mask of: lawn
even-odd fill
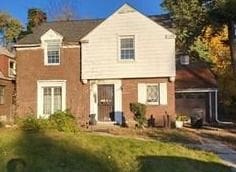
[[[27,172],[74,172],[83,171],[87,172],[94,171],[98,172],[115,171],[140,171],[138,172],[146,171],[151,172],[153,171],[162,172],[225,172],[230,171],[229,168],[221,164],[219,158],[214,154],[188,148],[180,144],[172,142],[154,141],[145,141],[129,138],[125,138],[106,136],[102,136],[92,133],[80,132],[76,134],[63,133],[54,131],[50,131],[38,133],[23,132],[19,130],[0,129],[0,171],[3,172],[14,171],[12,170],[16,165],[19,172],[22,166],[24,165]]]

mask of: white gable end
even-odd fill
[[[162,77],[175,76],[175,41],[174,36],[171,32],[156,23],[126,4],[114,13],[81,40],[82,44],[82,79],[120,78],[154,77]],[[123,36],[134,36],[135,52],[135,60],[131,61],[122,61],[120,58],[120,48],[119,39]],[[173,35],[171,38],[170,35]]]
[[[63,38],[63,36],[59,34],[59,33],[51,29],[48,30],[48,31],[41,36],[41,40],[42,42],[46,40],[62,40]]]

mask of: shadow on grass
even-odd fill
[[[87,149],[81,148],[79,144],[73,143],[73,140],[68,139],[68,137],[62,138],[63,133],[53,135],[53,137],[47,135],[42,133],[33,133],[23,132],[22,136],[16,144],[15,148],[15,152],[14,156],[9,159],[6,165],[6,171],[9,172],[72,172],[78,172],[83,171],[87,172],[100,171],[104,172],[109,171],[119,171],[115,164],[107,159],[101,155],[101,152],[92,152]]]
[[[148,137],[149,137],[153,139],[165,142],[169,142],[181,144],[200,144],[198,137],[195,137],[197,136],[184,131],[175,129],[169,130],[163,130],[157,129],[159,130],[154,130],[153,132],[149,133],[147,133]]]
[[[182,157],[168,156],[142,156],[138,158],[138,160],[140,165],[139,172],[230,172],[230,171],[229,167],[223,165],[218,163],[208,162],[201,161]]]

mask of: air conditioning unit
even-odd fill
[[[180,64],[185,65],[189,65],[190,59],[191,58],[187,55],[184,55],[180,56]]]

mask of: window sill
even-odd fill
[[[118,62],[123,63],[134,63],[135,61],[135,59],[118,59]]]
[[[59,66],[60,64],[61,63],[56,63],[50,64],[46,63],[48,64],[44,64],[44,66]]]

